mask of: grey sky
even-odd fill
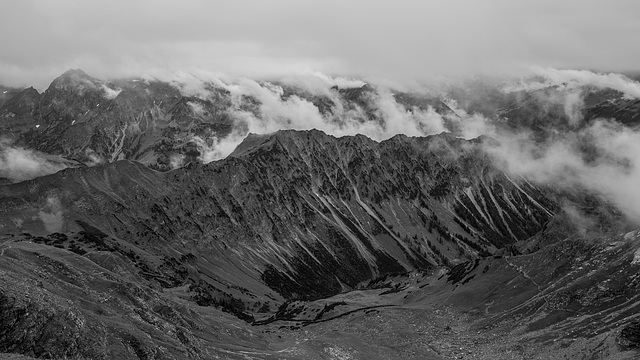
[[[151,69],[182,70],[198,69],[252,77],[261,77],[313,71],[344,75],[381,77],[400,81],[437,74],[466,74],[472,72],[514,72],[531,65],[570,68],[592,68],[606,70],[636,70],[640,68],[640,50],[638,39],[640,32],[640,0],[581,1],[471,0],[406,1],[346,0],[273,0],[177,1],[155,0],[128,1],[48,0],[3,0],[0,15],[0,82],[12,85],[32,84],[41,88],[66,69],[79,67],[96,76],[103,78],[143,73]]]

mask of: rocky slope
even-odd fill
[[[476,151],[481,142],[467,142],[445,134],[426,138],[396,137],[381,143],[359,136],[336,139],[318,131],[301,132],[286,131],[270,135],[250,135],[228,159],[206,165],[194,165],[166,173],[159,173],[133,162],[117,162],[109,166],[64,171],[58,174],[2,188],[2,229],[6,232],[28,232],[34,235],[85,230],[88,225],[125,242],[158,249],[160,256],[191,253],[212,254],[219,258],[211,261],[237,267],[241,263],[250,265],[245,273],[256,281],[261,280],[287,298],[326,296],[354,286],[361,281],[384,274],[441,265],[489,254],[536,234],[554,211],[554,203],[539,190],[522,179],[514,180],[492,166],[486,155]],[[175,283],[184,283],[188,279],[173,273]]]

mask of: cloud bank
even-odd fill
[[[460,121],[458,116],[443,116],[430,107],[424,109],[415,107],[407,108],[396,101],[391,90],[383,86],[377,86],[362,90],[365,83],[361,80],[339,77],[331,77],[316,73],[310,75],[286,77],[277,83],[261,82],[245,78],[235,78],[227,77],[224,81],[212,74],[202,77],[191,76],[181,73],[172,77],[166,73],[159,77],[172,83],[185,95],[198,97],[204,100],[214,100],[211,85],[223,88],[231,94],[231,106],[227,111],[234,124],[232,133],[223,139],[215,137],[206,139],[196,136],[191,139],[198,147],[203,163],[225,158],[249,133],[266,134],[285,129],[307,130],[318,129],[335,136],[363,134],[375,140],[384,140],[398,134],[405,134],[411,136],[421,136],[439,133],[446,130],[445,121]],[[355,102],[345,102],[343,96],[339,92],[346,89],[362,91],[362,105]],[[323,111],[311,100],[319,98],[326,104],[330,104],[330,111]],[[194,115],[202,115],[201,107],[192,105],[191,109]],[[247,98],[254,99],[255,105],[251,108],[247,109]],[[295,88],[295,93],[285,95],[285,88]]]
[[[567,69],[562,70],[549,68],[532,67],[531,74],[537,75],[539,79],[531,79],[509,84],[502,89],[507,92],[522,91],[532,91],[554,86],[560,86],[572,88],[578,88],[586,86],[599,89],[611,89],[619,91],[624,94],[629,98],[640,98],[640,83],[632,80],[626,76],[618,73],[597,73],[592,71]]]
[[[600,120],[574,133],[566,134],[552,141],[544,143],[536,143],[526,134],[500,134],[498,144],[487,145],[486,150],[496,160],[496,164],[510,174],[524,177],[536,183],[563,189],[587,189],[610,200],[632,220],[640,224],[640,133],[608,120]]]
[[[456,75],[480,72],[502,73],[519,71],[531,65],[559,68],[585,68],[607,70],[637,70],[640,48],[633,45],[640,28],[637,16],[640,11],[640,3],[633,0],[568,0],[564,1],[536,0],[441,1],[433,0],[409,0],[398,3],[378,0],[326,1],[273,0],[267,3],[257,0],[220,1],[198,0],[183,2],[160,0],[89,2],[70,0],[14,1],[4,4],[0,19],[0,43],[4,44],[0,62],[0,81],[10,85],[33,85],[40,89],[46,87],[48,80],[70,68],[80,68],[101,78],[135,75],[154,69],[198,69],[260,79],[318,71],[325,73],[359,77],[377,77],[406,82],[441,74]]]
[[[57,172],[67,167],[64,163],[52,161],[45,155],[32,150],[12,145],[10,141],[5,139],[0,139],[0,178],[6,178],[13,182],[17,182],[27,180]]]

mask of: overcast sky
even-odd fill
[[[640,70],[640,1],[634,0],[488,0],[386,1],[364,0],[235,0],[213,1],[119,0],[99,1],[77,0],[5,0],[0,3],[0,82],[11,85],[32,85],[41,88],[68,68],[81,68],[92,75],[103,78],[140,74],[152,69],[185,70],[197,69],[251,77],[268,77],[315,71],[338,75],[371,76],[397,80],[425,77],[434,74],[466,74],[472,72],[511,72],[529,66],[615,70]]]

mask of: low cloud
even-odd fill
[[[117,97],[118,95],[122,90],[120,89],[112,89],[109,87],[103,84],[102,83],[101,88],[105,95],[103,96],[107,99],[113,99]]]
[[[197,146],[200,153],[201,154],[198,159],[204,163],[207,163],[225,158],[228,155],[239,145],[246,136],[246,134],[242,134],[235,132],[230,135],[221,139],[214,137],[208,139],[204,139],[198,136],[194,136],[192,140]],[[180,163],[175,164],[181,166],[185,158],[182,158]],[[173,166],[173,160],[172,162],[172,168]]]
[[[578,131],[564,134],[550,141],[543,143],[535,143],[530,135],[525,133],[516,134],[504,133],[499,135],[497,144],[487,145],[486,150],[494,159],[497,165],[510,174],[522,176],[536,183],[564,189],[586,189],[602,196],[611,201],[633,221],[640,223],[640,158],[640,133],[609,120],[600,120]]]
[[[640,84],[619,73],[599,73],[586,70],[576,70],[568,69],[564,70],[549,68],[532,67],[530,72],[539,77],[535,79],[522,80],[518,83],[513,83],[504,89],[508,91],[518,91],[520,90],[531,91],[553,86],[576,87],[591,87],[599,89],[613,89],[621,92],[630,98],[640,98]]]
[[[184,163],[186,156],[182,154],[172,154],[174,155],[170,156],[170,160],[169,164],[171,169],[176,169],[181,167],[185,164]]]
[[[46,203],[44,206],[38,213],[38,218],[42,221],[46,231],[50,233],[57,232],[61,231],[63,226],[63,209],[60,202],[59,198],[55,195],[48,195]]]
[[[188,101],[187,104],[191,109],[194,115],[199,116],[205,116],[206,114],[206,112],[203,106],[200,104],[196,102]]]
[[[196,137],[192,138],[202,155],[200,160],[207,162],[220,159],[230,154],[248,133],[265,134],[285,129],[307,130],[318,129],[335,136],[363,134],[378,141],[387,139],[398,134],[405,134],[409,136],[421,136],[439,133],[447,130],[444,122],[452,120],[461,121],[457,116],[453,119],[448,119],[431,108],[406,107],[398,102],[391,90],[383,86],[376,86],[360,89],[363,103],[345,102],[343,95],[339,93],[340,89],[358,89],[363,87],[365,83],[359,80],[331,77],[315,73],[298,77],[288,77],[277,82],[259,82],[244,78],[222,80],[213,76],[205,77],[206,81],[196,80],[195,76],[181,75],[173,78],[174,84],[184,95],[197,96],[203,99],[213,99],[212,86],[219,87],[229,92],[231,97],[231,106],[227,111],[234,124],[231,134],[223,138],[214,137],[207,139]],[[321,101],[330,107],[330,111],[321,111],[313,101]],[[300,95],[294,94],[285,95],[285,87],[295,87]]]
[[[516,119],[501,119],[504,123],[478,116],[475,122],[467,122],[464,128],[466,138],[478,135],[487,135],[498,141],[486,143],[485,149],[493,158],[496,165],[511,175],[520,176],[541,185],[567,190],[583,189],[601,196],[614,204],[631,220],[640,224],[640,141],[640,132],[619,123],[614,119],[590,119],[589,123],[584,122],[585,96],[602,89],[612,89],[620,91],[625,97],[640,97],[640,84],[622,75],[616,74],[602,74],[580,70],[537,69],[535,77],[508,83],[499,87],[502,92],[516,94],[517,106],[528,106],[535,102],[530,113],[518,116],[530,117],[534,127],[505,127]],[[565,115],[567,122],[558,121],[558,115]]]
[[[568,118],[571,125],[576,125],[580,123],[583,119],[583,110],[585,105],[581,90],[576,91],[568,92],[565,97],[564,102],[564,108],[565,114]]]
[[[90,148],[86,148],[84,152],[84,154],[86,157],[85,165],[90,166],[95,166],[100,165],[106,163],[106,161],[93,150]]]
[[[0,139],[0,177],[8,179],[13,182],[17,182],[27,180],[57,172],[67,167],[64,163],[50,160],[48,155],[44,154],[17,146],[12,145],[10,141],[5,139]]]
[[[319,72],[314,72],[307,74],[301,74],[293,76],[289,76],[283,77],[280,81],[283,85],[287,85],[315,94],[328,96],[332,96],[331,88],[336,87],[340,89],[359,88],[367,84],[363,81],[358,79],[353,79],[341,77],[332,77]]]

